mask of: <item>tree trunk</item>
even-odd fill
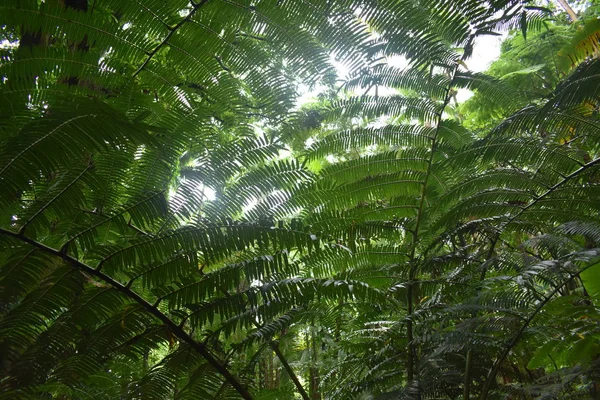
[[[472,351],[468,349],[466,359],[465,375],[464,379],[463,396],[463,400],[469,400],[470,398],[470,392],[472,376]]]
[[[309,379],[310,381],[309,390],[310,400],[320,400],[321,398],[319,391],[319,386],[320,380],[319,373],[317,365],[318,357],[317,350],[317,340],[316,335],[313,328],[311,330],[310,337],[310,341],[308,341],[309,350],[311,355],[311,361],[309,371]]]
[[[557,0],[560,5],[565,11],[569,16],[572,21],[573,22],[574,22],[578,21],[578,17],[577,15],[567,2],[566,0]]]

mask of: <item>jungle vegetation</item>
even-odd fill
[[[600,26],[597,3],[539,3],[517,0],[2,0],[0,10],[0,399],[9,399],[541,399],[594,399],[600,397]],[[488,35],[507,35],[500,58],[484,74],[468,69],[478,40]],[[321,91],[315,103],[298,104],[301,89]],[[461,104],[456,94],[466,88],[475,95]]]

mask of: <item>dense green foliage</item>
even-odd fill
[[[600,394],[600,153],[598,26],[594,6],[576,23],[527,1],[383,0],[166,0],[5,0],[0,5],[2,43],[0,54],[0,399],[252,399],[404,399],[597,398]],[[488,75],[466,69],[478,37],[514,30]],[[325,88],[318,103],[297,109],[298,86]],[[476,91],[471,101],[457,107],[454,100],[458,89]],[[347,66],[350,75],[337,77],[333,59]],[[393,59],[406,60],[406,68],[395,66]]]

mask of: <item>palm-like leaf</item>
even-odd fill
[[[598,242],[597,59],[581,64],[542,101],[519,110],[527,99],[502,81],[465,70],[476,38],[508,27],[526,30],[540,25],[546,11],[522,1],[229,1],[5,2],[0,10],[11,19],[1,28],[8,44],[1,50],[0,203],[1,288],[0,329],[1,372],[0,389],[8,397],[63,396],[79,397],[210,398],[288,396],[294,388],[303,398],[398,397],[453,397],[513,390],[493,387],[497,375],[519,358],[535,366],[556,348],[565,367],[575,368],[573,356],[596,346],[573,333],[596,338],[597,304],[581,296],[593,288]],[[294,159],[279,156],[286,143],[277,131],[293,125],[297,80],[314,83],[332,73],[331,56],[352,68],[337,97],[319,110],[318,137]],[[459,88],[473,89],[515,113],[478,139],[451,113],[451,100]],[[287,384],[257,379],[254,371],[273,367],[274,354],[290,379]],[[577,301],[577,315],[590,318],[582,324],[560,311],[568,301]],[[384,60],[395,55],[407,59],[407,68],[399,69]],[[572,382],[591,376],[592,359]],[[545,350],[532,355],[522,344],[525,340]],[[562,348],[555,343],[558,337],[569,337]],[[288,351],[296,346],[306,351],[300,355]],[[116,378],[122,385],[97,382]],[[255,128],[269,124],[267,135]]]

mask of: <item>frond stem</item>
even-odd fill
[[[300,382],[298,378],[291,367],[287,361],[285,357],[279,348],[277,341],[270,340],[269,345],[275,353],[278,358],[282,364],[288,375],[293,382],[301,396],[302,396],[303,400],[310,400],[310,398]]]
[[[132,76],[131,80],[138,76],[141,72],[148,64],[158,52],[161,48],[165,46],[178,29],[182,27],[186,22],[190,20],[197,11],[204,5],[209,1],[207,0],[203,0],[198,3],[192,3],[192,9],[187,16],[174,26],[169,28],[169,32],[165,38],[149,53],[147,57],[139,68],[135,72]]]
[[[407,317],[406,321],[407,327],[407,380],[409,385],[413,382],[415,373],[416,355],[416,350],[414,344],[412,315],[414,306],[413,291],[416,280],[417,267],[415,262],[416,250],[418,243],[420,225],[422,221],[422,217],[426,200],[426,191],[429,179],[431,175],[434,157],[437,145],[438,134],[441,128],[442,118],[445,109],[448,105],[452,97],[451,90],[456,79],[457,73],[461,63],[457,61],[454,66],[451,75],[452,77],[449,82],[444,95],[444,101],[437,115],[437,121],[436,128],[431,141],[431,150],[427,164],[425,176],[423,180],[418,208],[409,257],[410,263],[407,290]],[[474,39],[473,35],[469,37],[466,47],[470,46]],[[463,61],[467,53],[462,56],[461,61]]]
[[[247,400],[252,400],[252,396],[244,386],[231,373],[224,365],[213,356],[204,344],[196,341],[176,323],[158,309],[132,290],[109,276],[90,266],[68,255],[37,241],[15,232],[0,227],[0,233],[6,236],[14,238],[30,245],[44,252],[59,258],[80,271],[97,278],[105,282],[137,303],[149,313],[155,317],[168,327],[178,338],[189,345],[203,357],[217,372],[223,376],[242,397]]]
[[[288,375],[293,382],[301,396],[305,400],[311,400],[309,396],[283,354],[279,348],[278,342],[273,340],[269,340],[269,345],[276,355],[282,364]],[[256,328],[260,328],[261,326],[253,317],[252,322]]]
[[[501,229],[502,230],[516,219],[526,211],[532,207],[537,204],[537,202],[543,199],[552,193],[566,183],[577,176],[581,173],[597,164],[600,164],[600,157],[583,165],[579,168],[570,174],[563,177],[561,181],[550,187],[547,191],[533,199],[533,201],[527,205],[523,207],[513,216],[508,219],[504,224]]]
[[[102,221],[91,226],[84,230],[69,238],[62,247],[60,251],[65,251],[68,245],[74,240],[86,233],[102,225],[123,214],[143,203],[155,197],[156,196],[165,192],[165,190],[162,190],[153,194],[126,208]],[[132,228],[134,227],[130,225]]]
[[[142,2],[138,1],[140,0],[135,0],[138,5],[151,15],[165,27],[170,30],[172,27],[167,24],[156,12]],[[94,6],[95,4],[96,0],[95,2],[94,0]]]
[[[77,120],[87,118],[95,118],[98,116],[95,114],[87,114],[83,115],[79,115],[69,119],[63,122],[49,132],[33,142],[26,147],[10,160],[6,164],[0,171],[0,176],[8,169],[12,166],[14,162],[34,147],[46,139],[50,136],[58,132],[64,127]]]
[[[118,254],[124,251],[130,250],[139,246],[162,240],[166,238],[172,237],[185,232],[202,232],[207,230],[208,228],[202,227],[195,227],[187,230],[178,230],[172,231],[165,235],[161,236],[151,236],[148,240],[130,245],[130,246],[122,248],[108,255],[99,262],[96,268],[99,270],[105,263]],[[210,228],[226,228],[234,226],[235,227],[251,227],[257,230],[271,231],[271,229],[267,227],[247,224],[229,225],[224,224],[222,225],[216,225],[209,227]],[[307,236],[309,235],[305,232],[293,229],[283,229],[287,232],[291,232]]]
[[[170,263],[178,260],[183,258],[188,254],[181,254],[176,257],[168,260],[164,262],[151,267],[138,273],[130,278],[126,285],[128,287],[132,285],[134,281],[147,274]]]
[[[23,235],[27,227],[34,219],[45,211],[55,201],[68,190],[80,180],[83,175],[93,167],[93,165],[91,162],[81,173],[77,175],[73,181],[72,181],[37,211],[22,225],[18,232],[21,235]]]

